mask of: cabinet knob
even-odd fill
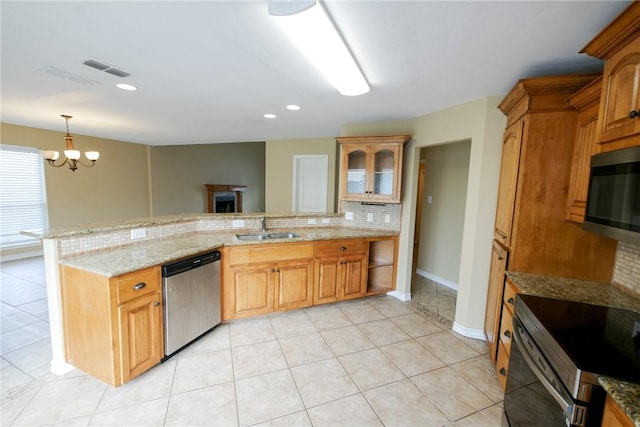
[[[135,291],[143,289],[145,286],[146,288],[146,283],[142,282],[140,282],[133,286],[133,290],[135,290]]]
[[[511,338],[511,334],[509,330],[506,330],[503,335],[508,338]]]
[[[156,301],[154,304],[155,308],[156,307],[160,306],[160,302]]]
[[[504,367],[500,369],[499,372],[501,375],[506,376],[506,371]]]
[[[513,298],[512,297],[507,300],[508,303],[513,305],[514,303],[515,305],[515,302]]]
[[[501,261],[505,258],[503,256],[499,255],[498,255],[497,259],[499,260],[497,261]]]
[[[347,247],[342,246],[339,250],[343,252],[347,250]]]
[[[640,116],[640,111],[632,110],[629,114],[629,118],[633,119],[634,118]]]

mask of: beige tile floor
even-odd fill
[[[433,319],[445,325],[452,326],[455,316],[457,292],[436,282],[418,275],[414,275],[411,287],[411,304]]]
[[[58,426],[238,426],[500,426],[502,394],[483,343],[457,335],[441,322],[430,318],[408,304],[386,296],[333,304],[223,324],[181,353],[119,388],[112,388],[76,370],[62,377],[49,374],[50,344],[42,258],[0,263],[1,273],[1,426],[24,426],[45,425]]]

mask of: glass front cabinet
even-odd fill
[[[350,201],[366,201],[386,203],[400,203],[400,191],[402,164],[403,146],[410,139],[410,135],[394,135],[390,136],[340,137],[336,139],[341,145],[342,149],[341,164],[340,199]]]

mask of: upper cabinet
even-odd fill
[[[400,203],[403,148],[404,144],[410,139],[410,135],[394,135],[388,136],[340,137],[335,139],[342,145],[340,188],[340,199],[350,201],[366,201],[388,203]]]
[[[632,2],[630,6],[595,37],[581,52],[605,60],[601,97],[598,120],[598,141],[601,146],[601,151],[610,151],[640,145],[640,2]]]

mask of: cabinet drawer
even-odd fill
[[[121,304],[143,295],[149,294],[160,290],[160,271],[158,266],[146,269],[116,277],[116,283],[117,303]]]
[[[304,243],[302,244],[284,244],[262,245],[253,245],[249,247],[241,247],[231,248],[229,252],[229,264],[232,266],[236,265],[278,262],[291,260],[313,258],[314,252],[314,243]]]
[[[502,344],[499,344],[498,349],[498,355],[497,359],[496,368],[497,376],[503,390],[503,392],[506,388],[506,384],[509,364],[509,356]]]
[[[351,239],[347,240],[325,241],[316,243],[316,256],[321,257],[340,256],[358,254],[365,254],[368,250],[368,241],[364,239]]]
[[[504,295],[503,298],[504,304],[513,314],[515,307],[515,300],[518,290],[515,286],[511,281],[512,280],[507,279],[505,283]]]
[[[507,354],[510,354],[510,351],[513,333],[513,313],[504,305],[501,319],[500,336],[500,340],[506,350]]]

